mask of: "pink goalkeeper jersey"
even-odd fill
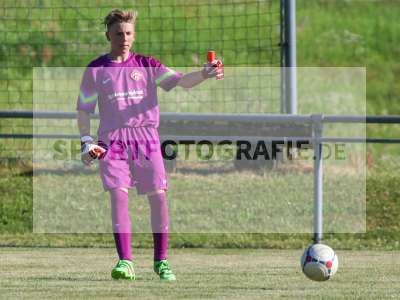
[[[94,113],[97,102],[100,116],[100,122],[98,134],[109,132],[118,128],[129,127],[153,127],[157,128],[159,124],[159,109],[157,97],[157,85],[168,91],[175,87],[182,76],[183,75],[168,68],[152,57],[146,57],[135,53],[131,53],[127,60],[121,63],[112,62],[106,54],[91,62],[86,69],[81,83],[80,92],[77,102],[77,110],[88,111],[86,112]]]

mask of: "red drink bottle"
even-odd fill
[[[207,57],[207,61],[213,65],[218,67],[218,72],[216,76],[216,80],[220,80],[224,79],[224,75],[223,68],[224,67],[221,61],[217,60],[216,59],[215,51],[211,51],[213,50],[209,51],[208,50]]]

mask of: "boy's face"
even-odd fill
[[[107,38],[110,42],[112,51],[116,54],[122,54],[130,51],[130,49],[134,40],[135,33],[133,24],[123,22],[125,23],[115,23],[111,25],[106,33]]]

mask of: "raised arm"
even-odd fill
[[[185,88],[191,88],[201,83],[209,78],[213,78],[217,77],[217,79],[223,79],[224,68],[222,62],[219,60],[213,60],[215,61],[205,63],[203,69],[199,71],[188,73],[183,76],[178,83],[178,86]]]
[[[185,74],[180,80],[178,83],[178,86],[185,88],[191,88],[201,83],[207,79],[207,78],[203,76],[203,72],[200,70],[201,71],[197,71]]]

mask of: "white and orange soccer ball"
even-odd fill
[[[327,245],[321,244],[315,244],[308,247],[304,252],[301,258],[301,265],[303,273],[310,279],[316,281],[325,281],[329,279],[337,272],[339,264],[338,258],[333,249]]]

